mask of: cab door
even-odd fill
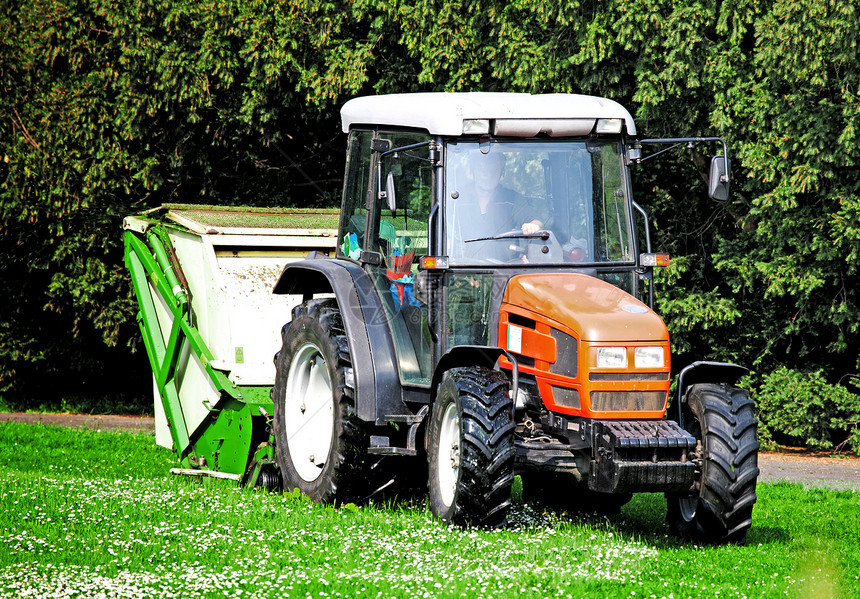
[[[433,196],[433,167],[430,157],[430,136],[419,133],[382,131],[377,133],[375,147],[389,149],[377,151],[374,173],[375,186],[370,192],[374,194],[373,211],[368,220],[368,249],[381,255],[381,263],[365,265],[379,293],[384,312],[380,316],[386,319],[394,341],[402,384],[429,385],[432,375],[432,347],[428,321],[428,307],[415,297],[414,282],[419,258],[428,254],[428,222]]]

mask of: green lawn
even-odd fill
[[[694,547],[668,537],[662,495],[639,495],[617,517],[563,518],[538,514],[526,506],[516,506],[508,530],[462,530],[433,521],[424,505],[394,505],[335,510],[288,495],[250,491],[221,480],[197,481],[167,474],[174,464],[171,453],[155,446],[152,436],[127,433],[82,431],[0,422],[0,597],[315,597],[651,597],[860,597],[860,500],[855,492],[808,490],[789,484],[761,485],[747,547]]]

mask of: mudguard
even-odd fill
[[[314,294],[333,293],[340,309],[353,363],[354,383],[358,416],[363,421],[383,423],[386,415],[411,413],[404,404],[393,341],[386,322],[384,309],[371,279],[361,267],[345,260],[321,259],[311,255],[308,259],[287,264],[273,289],[273,294],[301,294],[305,300],[311,299]]]
[[[483,366],[493,369],[500,356],[506,356],[512,365],[511,382],[511,397],[516,398],[518,391],[518,365],[514,356],[506,350],[499,347],[472,345],[460,345],[452,348],[441,357],[434,371],[431,388],[433,398],[435,399],[436,390],[445,372],[453,368],[468,366]]]
[[[675,420],[683,427],[683,412],[681,408],[688,388],[693,385],[701,383],[717,383],[734,384],[742,377],[750,373],[745,367],[730,363],[703,361],[696,361],[683,368],[679,374],[678,389],[678,400],[672,407],[669,414],[669,418]]]

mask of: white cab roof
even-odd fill
[[[624,107],[612,100],[591,96],[571,94],[557,94],[535,95],[520,93],[484,92],[451,93],[446,92],[410,93],[360,97],[350,100],[341,109],[342,125],[344,133],[357,125],[379,125],[423,129],[434,135],[446,135],[455,136],[463,134],[463,119],[621,119],[625,121],[628,134],[635,135],[636,131],[632,116]]]

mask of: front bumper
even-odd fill
[[[538,471],[572,474],[577,481],[586,482],[590,490],[607,493],[644,492],[678,492],[692,489],[701,469],[696,439],[674,421],[656,420],[596,420],[571,418],[549,413],[542,421],[543,431],[556,433],[555,441],[549,441],[549,436],[537,437],[522,436],[515,440],[516,465],[519,472]]]
[[[588,484],[591,490],[603,492],[655,491],[683,491],[691,489],[700,468],[696,460],[697,440],[675,422],[662,420],[658,421],[594,421],[591,428],[592,454]]]

